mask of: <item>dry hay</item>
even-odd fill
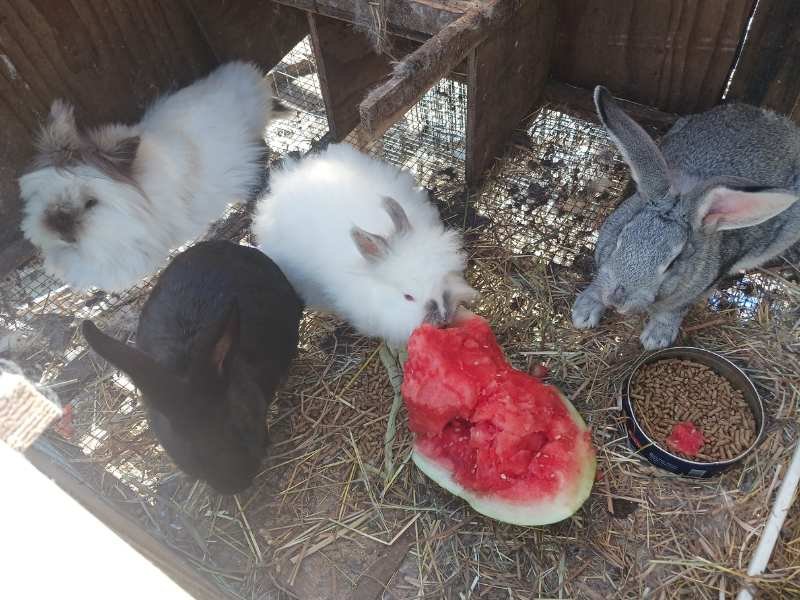
[[[66,290],[43,291],[25,320],[13,313],[22,300],[14,295],[38,279],[32,270],[15,273],[19,286],[2,286],[4,341],[21,326],[27,338],[14,345],[14,359],[73,404],[72,416],[47,436],[51,446],[99,492],[139,518],[142,526],[220,586],[230,598],[358,600],[394,599],[663,598],[732,598],[739,586],[798,432],[800,393],[800,293],[797,266],[752,274],[734,281],[729,291],[697,306],[685,322],[681,341],[722,352],[747,369],[762,389],[769,417],[765,440],[743,465],[714,480],[696,481],[671,476],[637,459],[626,443],[617,385],[641,352],[638,342],[641,321],[610,315],[597,329],[582,333],[570,327],[569,311],[576,292],[591,274],[591,251],[599,224],[621,196],[628,175],[598,129],[553,111],[541,111],[473,199],[463,193],[463,137],[463,90],[451,82],[435,91],[432,113],[453,121],[442,130],[431,120],[406,119],[400,135],[386,136],[374,151],[411,169],[433,193],[449,223],[469,228],[470,279],[483,295],[475,311],[487,317],[512,362],[520,369],[542,362],[591,426],[598,451],[599,478],[588,502],[573,518],[549,527],[520,528],[485,519],[423,477],[410,462],[410,437],[401,411],[393,447],[395,470],[387,482],[383,472],[383,440],[392,393],[374,341],[362,339],[331,318],[310,314],[303,321],[300,354],[270,413],[271,452],[253,486],[238,497],[223,497],[181,475],[154,440],[130,382],[89,352],[76,332],[77,319],[89,316],[119,338],[132,335],[146,287],[125,298],[72,297]],[[757,579],[763,598],[800,598],[800,509],[792,508],[767,574]],[[294,122],[276,125],[281,151],[305,151],[317,137],[319,116],[316,108],[294,120],[310,125],[295,137]],[[275,80],[298,98],[312,90],[298,70],[292,77],[277,74]],[[308,58],[305,49],[291,63]]]
[[[499,339],[518,368],[544,361],[554,382],[565,391],[593,429],[601,474],[589,501],[574,518],[546,528],[519,528],[485,519],[426,479],[409,462],[410,441],[402,411],[394,447],[396,471],[389,483],[383,478],[383,438],[392,391],[377,355],[377,343],[358,337],[334,320],[311,315],[304,320],[301,352],[291,377],[277,401],[270,419],[272,454],[251,489],[236,498],[221,498],[203,485],[186,480],[155,445],[124,381],[91,358],[98,371],[93,384],[103,391],[77,401],[75,413],[97,424],[97,412],[107,413],[106,431],[89,458],[113,471],[131,463],[148,465],[149,470],[138,475],[143,485],[132,495],[113,476],[100,483],[115,486],[105,494],[136,501],[135,509],[147,528],[238,598],[379,598],[383,583],[389,582],[382,598],[730,598],[738,588],[780,476],[798,436],[798,400],[800,396],[800,287],[771,273],[776,302],[761,302],[749,321],[729,310],[714,313],[700,304],[687,320],[681,341],[722,352],[747,368],[763,392],[770,418],[764,442],[745,465],[709,482],[673,477],[637,459],[626,444],[616,386],[639,353],[638,339],[641,323],[611,315],[599,329],[580,333],[569,325],[569,307],[584,276],[557,264],[520,256],[495,243],[495,232],[487,227],[472,242],[470,277],[484,292],[476,311],[490,319]],[[793,508],[767,575],[757,579],[764,598],[787,598],[800,593],[800,510]]]

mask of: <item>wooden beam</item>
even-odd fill
[[[423,44],[395,67],[392,78],[369,94],[360,107],[361,123],[358,131],[359,143],[363,145],[380,136],[400,118],[434,85],[462,62],[471,50],[494,31],[502,26],[511,16],[517,3],[511,0],[488,0],[448,25]]]
[[[325,16],[308,13],[308,19],[322,95],[325,103],[329,127],[333,141],[342,141],[356,126],[360,120],[358,107],[368,90],[387,77],[391,71],[390,57],[375,53],[366,35],[355,30],[351,24]]]
[[[221,2],[217,0],[186,0],[217,59],[221,62],[233,60],[249,60],[257,63],[266,71],[275,66],[309,31],[305,12],[286,6],[282,6],[270,0],[252,0],[245,2]]]
[[[546,83],[544,96],[547,103],[562,111],[595,123],[599,123],[593,98],[593,90],[581,88],[551,80]],[[679,116],[673,113],[668,113],[648,106],[622,99],[617,98],[617,103],[636,121],[645,126],[654,128],[663,132],[673,125]]]
[[[225,596],[220,589],[203,577],[178,554],[144,530],[140,524],[104,499],[34,445],[25,454],[29,461],[41,472],[49,478],[106,526],[131,546],[197,600],[219,600]],[[62,524],[69,522],[69,513],[62,516]],[[172,597],[170,596],[149,596],[153,597]]]
[[[529,0],[518,9],[504,27],[495,30],[486,40],[472,50],[469,56],[466,168],[467,185],[475,186],[483,174],[500,154],[520,122],[540,104],[548,74],[556,15],[556,6],[552,0]]]
[[[472,8],[475,3],[469,0],[388,0],[384,4],[388,32],[397,35],[421,41],[434,34]],[[275,0],[276,2],[325,16],[342,20],[352,23],[364,24],[369,22],[369,13],[370,3],[365,0]]]
[[[800,123],[800,3],[795,0],[760,0],[731,81],[728,98],[766,107],[790,116],[795,122]]]

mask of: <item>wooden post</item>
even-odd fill
[[[766,107],[788,115],[800,125],[800,3],[795,0],[760,0],[731,81],[728,98]]]
[[[513,131],[529,113],[540,104],[549,70],[551,50],[557,9],[551,0],[528,0],[513,16],[504,27],[493,32],[488,39],[472,50],[468,59],[468,104],[467,127],[466,177],[469,186],[475,185],[509,140]]]
[[[391,0],[384,3],[386,13],[387,29],[389,33],[419,41],[423,41],[476,5],[475,0]],[[365,21],[369,13],[369,2],[365,0],[274,0],[278,3],[309,11],[319,15],[347,21],[352,23]]]
[[[359,128],[359,141],[363,144],[380,136],[404,114],[437,82],[462,62],[469,52],[493,31],[500,28],[514,12],[515,0],[487,0],[446,26],[395,67],[392,78],[371,92],[360,106],[361,124]]]
[[[330,132],[333,140],[342,141],[355,127],[359,121],[358,107],[368,90],[387,77],[391,71],[390,57],[376,54],[365,35],[355,30],[352,24],[309,12],[308,19],[321,89],[326,108]]]

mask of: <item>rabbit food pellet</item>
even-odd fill
[[[666,359],[642,366],[631,383],[631,399],[637,418],[645,432],[660,446],[683,458],[708,462],[731,459],[740,455],[754,442],[756,434],[755,419],[740,390],[734,388],[728,380],[718,375],[708,366],[687,360]]]

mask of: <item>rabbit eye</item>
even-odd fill
[[[84,208],[88,210],[92,208],[98,204],[98,199],[94,197],[90,197],[85,200],[84,204]]]
[[[404,294],[404,298],[408,301],[411,302],[415,301],[415,297],[409,294]]]

